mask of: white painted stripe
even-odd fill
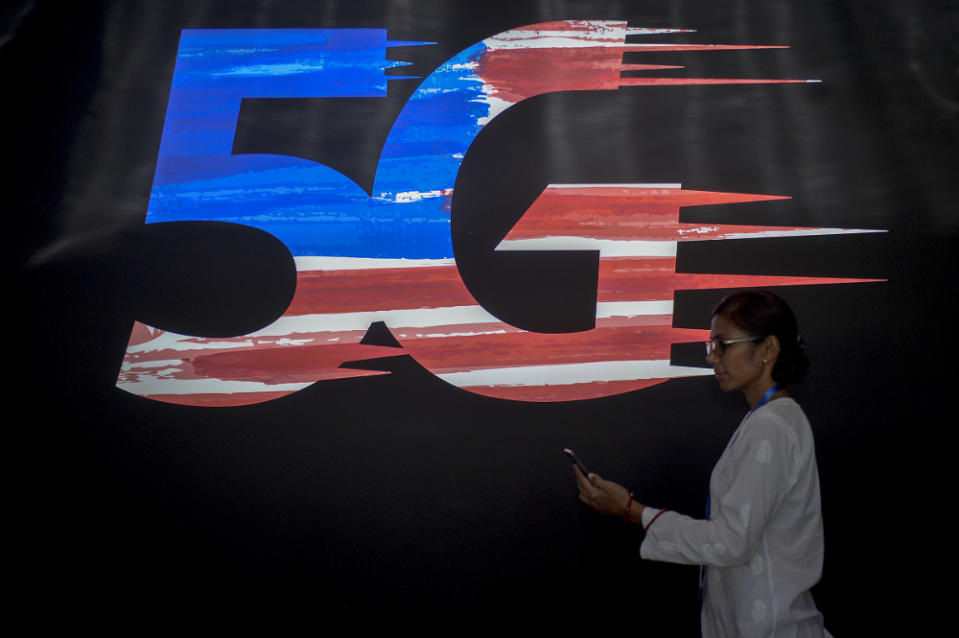
[[[463,332],[458,332],[442,333],[438,332],[420,333],[412,334],[408,332],[398,333],[394,334],[398,339],[421,338],[438,338],[483,336],[508,334],[507,330],[500,329],[498,330]]]
[[[180,351],[218,349],[237,349],[252,348],[254,344],[253,340],[248,335],[231,340],[215,338],[206,338],[180,334],[175,332],[161,331],[151,327],[155,335],[151,340],[127,346],[127,354],[151,352],[167,349]]]
[[[467,371],[436,375],[457,387],[484,386],[543,386],[601,382],[713,375],[713,369],[670,365],[669,360],[634,360],[632,361],[610,361],[568,364],[514,367]]]
[[[626,29],[627,35],[644,35],[657,34],[680,33],[695,33],[696,29],[656,28],[632,27]]]
[[[454,258],[432,259],[376,258],[322,256],[301,256],[293,258],[298,271],[335,270],[388,269],[436,266],[455,266]]]
[[[431,199],[450,195],[453,189],[444,189],[442,190],[418,191],[384,192],[372,198],[379,201],[386,201],[394,203],[407,203],[420,201],[424,199]]]
[[[498,37],[486,39],[484,43],[490,51],[503,50],[530,49],[572,48],[617,47],[625,46],[625,32],[617,39],[611,39],[617,37],[608,35],[596,37],[562,36],[558,34],[554,36],[544,36],[544,32],[526,32],[530,35],[519,35],[508,38]]]
[[[629,318],[642,316],[671,316],[673,311],[673,302],[669,300],[652,300],[648,301],[624,302],[600,302],[596,304],[596,319]],[[493,329],[481,331],[463,332],[414,332],[406,328],[393,328],[393,333],[398,339],[427,338],[464,337],[528,332],[517,328],[503,329]],[[491,327],[509,325],[497,320]]]
[[[253,333],[231,340],[213,338],[209,339],[170,332],[157,331],[157,336],[149,341],[128,346],[128,353],[135,354],[153,352],[168,349],[179,351],[224,349],[251,349],[257,346],[270,346],[293,347],[315,343],[321,339],[330,340],[321,334],[351,331],[365,331],[372,322],[383,321],[394,331],[472,324],[489,325],[491,331],[506,325],[479,305],[464,306],[343,313],[297,315],[280,317],[273,323]],[[648,300],[641,301],[600,302],[595,305],[597,319],[673,314],[673,300]],[[314,338],[290,339],[294,335],[315,335]],[[469,333],[450,333],[459,336],[467,336]]]
[[[626,22],[606,23],[594,23],[591,30],[570,31],[566,30],[527,30],[519,29],[507,31],[484,40],[484,44],[491,50],[530,48],[577,48],[602,46],[607,47],[623,46],[627,33]]]
[[[496,97],[497,90],[494,86],[487,84],[483,84],[482,97],[470,101],[487,105],[487,115],[476,119],[477,126],[483,127],[487,125],[490,121],[515,104],[515,102]]]
[[[613,240],[571,236],[550,236],[536,238],[511,240],[503,239],[494,250],[499,251],[514,251],[527,250],[542,251],[587,250],[599,251],[602,257],[675,257],[677,252],[677,240]]]
[[[152,378],[148,380],[130,383],[118,382],[117,387],[128,392],[140,396],[159,394],[177,395],[200,394],[238,394],[256,392],[295,392],[311,385],[316,382],[271,384],[246,381],[230,381],[218,379],[162,379]]]
[[[596,307],[596,317],[600,319],[616,317],[628,317],[658,315],[673,315],[673,300],[651,300],[649,301],[613,302],[597,302]]]
[[[155,368],[171,368],[184,365],[183,359],[166,359],[164,360],[149,360],[133,362],[125,359],[121,366],[121,372],[140,371],[143,373],[157,374]]]
[[[886,232],[886,230],[868,229],[819,228],[808,228],[806,229],[782,230],[771,230],[751,232],[733,232],[724,234],[718,237],[697,237],[693,236],[683,238],[683,240],[707,240],[720,239],[725,240],[782,237],[810,236],[871,233]]]
[[[274,323],[250,335],[254,337],[277,335],[289,335],[303,333],[366,330],[372,322],[382,321],[392,328],[427,328],[436,326],[481,323],[502,323],[479,305],[434,308],[406,309],[345,313],[316,314],[281,317]]]

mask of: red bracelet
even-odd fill
[[[634,496],[630,491],[628,500],[623,516],[623,520],[629,522],[629,516]]]
[[[658,518],[660,516],[668,510],[665,509],[661,509],[649,522],[644,528],[644,532],[645,534],[652,525]]]

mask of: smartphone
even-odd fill
[[[566,455],[573,463],[577,465],[584,476],[589,476],[589,472],[585,466],[571,449],[565,448],[563,451]]]

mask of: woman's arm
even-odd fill
[[[650,530],[641,548],[642,558],[687,564],[703,564],[723,567],[744,564],[754,555],[767,526],[780,504],[792,480],[796,447],[788,426],[777,416],[768,414],[755,416],[714,472],[711,484],[711,514],[709,520],[695,519],[672,512],[665,513]]]

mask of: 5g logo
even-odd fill
[[[383,321],[407,353],[439,377],[466,390],[490,396],[531,401],[573,400],[621,393],[709,370],[670,365],[670,344],[704,339],[707,331],[672,328],[672,299],[675,289],[848,282],[837,279],[684,274],[674,272],[678,241],[853,232],[828,229],[681,224],[680,206],[767,200],[778,196],[689,191],[676,184],[557,184],[547,187],[497,249],[599,251],[600,261],[595,327],[589,331],[562,335],[527,332],[496,319],[475,301],[458,275],[450,235],[450,201],[463,157],[481,129],[510,106],[537,95],[559,91],[613,91],[629,86],[806,82],[801,80],[621,77],[621,71],[677,68],[623,63],[623,52],[758,48],[753,46],[626,43],[627,34],[657,35],[678,29],[629,29],[624,22],[564,21],[516,28],[475,43],[426,76],[400,112],[383,147],[371,194],[329,166],[290,156],[231,154],[242,98],[387,97],[388,68],[405,64],[386,59],[386,48],[428,44],[388,41],[385,29],[259,29],[187,30],[182,33],[146,222],[223,220],[271,232],[289,248],[297,266],[297,288],[292,302],[280,319],[254,333],[227,339],[202,338],[163,331],[138,323],[134,327],[118,380],[119,388],[153,399],[193,405],[242,405],[278,398],[319,381],[387,373],[341,366],[348,362],[396,355],[397,349],[360,343],[371,323]]]

